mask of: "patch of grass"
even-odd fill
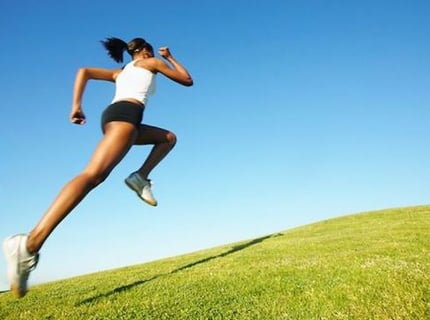
[[[430,206],[421,206],[364,213],[337,218],[234,244],[136,266],[107,271],[36,286],[21,300],[14,299],[9,292],[0,294],[0,319],[104,319],[275,319],[430,319]]]

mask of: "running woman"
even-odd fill
[[[113,70],[98,68],[80,68],[76,76],[73,93],[73,101],[70,117],[72,123],[82,125],[87,121],[82,106],[82,98],[88,80],[103,80],[115,83],[115,94],[111,104],[102,112],[101,125],[103,136],[85,169],[66,184],[37,224],[29,234],[19,234],[6,238],[3,243],[7,264],[10,287],[15,296],[22,298],[27,292],[27,283],[30,272],[36,267],[39,259],[39,252],[47,238],[64,218],[80,203],[89,192],[104,181],[133,145],[154,145],[141,167],[126,178],[124,183],[149,205],[156,206],[157,202],[152,193],[149,174],[172,149],[176,142],[176,135],[170,131],[141,123],[148,96],[154,93],[156,74],[160,73],[173,81],[185,86],[193,86],[193,80],[185,67],[173,57],[168,47],[161,47],[158,52],[165,61],[154,57],[153,46],[141,38],[136,38],[127,43],[117,38],[109,38],[101,42],[111,58],[119,63],[123,63],[123,54],[125,50],[133,59],[122,68]]]

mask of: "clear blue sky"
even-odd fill
[[[88,122],[82,127],[68,123],[75,73],[80,66],[118,67],[104,52],[98,41],[113,35],[128,40],[141,35],[156,47],[168,45],[177,59],[189,69],[195,81],[192,88],[181,87],[159,76],[157,93],[150,101],[145,112],[144,122],[173,130],[179,137],[177,147],[153,173],[154,191],[160,205],[156,208],[148,207],[124,186],[123,179],[139,166],[150,150],[146,147],[134,148],[104,184],[90,194],[56,230],[43,247],[39,266],[29,280],[33,284],[139,263],[251,238],[342,215],[378,209],[430,203],[430,89],[430,3],[426,0],[372,0],[350,1],[341,0],[191,1],[35,1],[2,3],[0,13],[1,58],[0,77],[2,105],[0,187],[1,216],[0,237],[30,231],[62,186],[85,166],[101,135],[99,121],[101,112],[113,97],[113,87],[111,83],[93,82],[88,85],[83,104]],[[7,288],[4,258],[0,262],[0,290]]]

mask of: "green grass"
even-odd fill
[[[430,319],[430,206],[421,206],[364,213],[337,218],[230,245],[140,265],[97,273],[32,287],[24,299],[15,299],[9,292],[0,294],[0,319],[66,319],[70,320],[77,319],[238,319],[400,319],[415,320]]]

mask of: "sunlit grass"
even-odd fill
[[[422,206],[365,213],[337,218],[243,242],[150,263],[65,280],[33,287],[26,297],[20,300],[14,299],[9,292],[0,294],[0,319],[157,319],[367,319],[430,319],[430,207]]]

